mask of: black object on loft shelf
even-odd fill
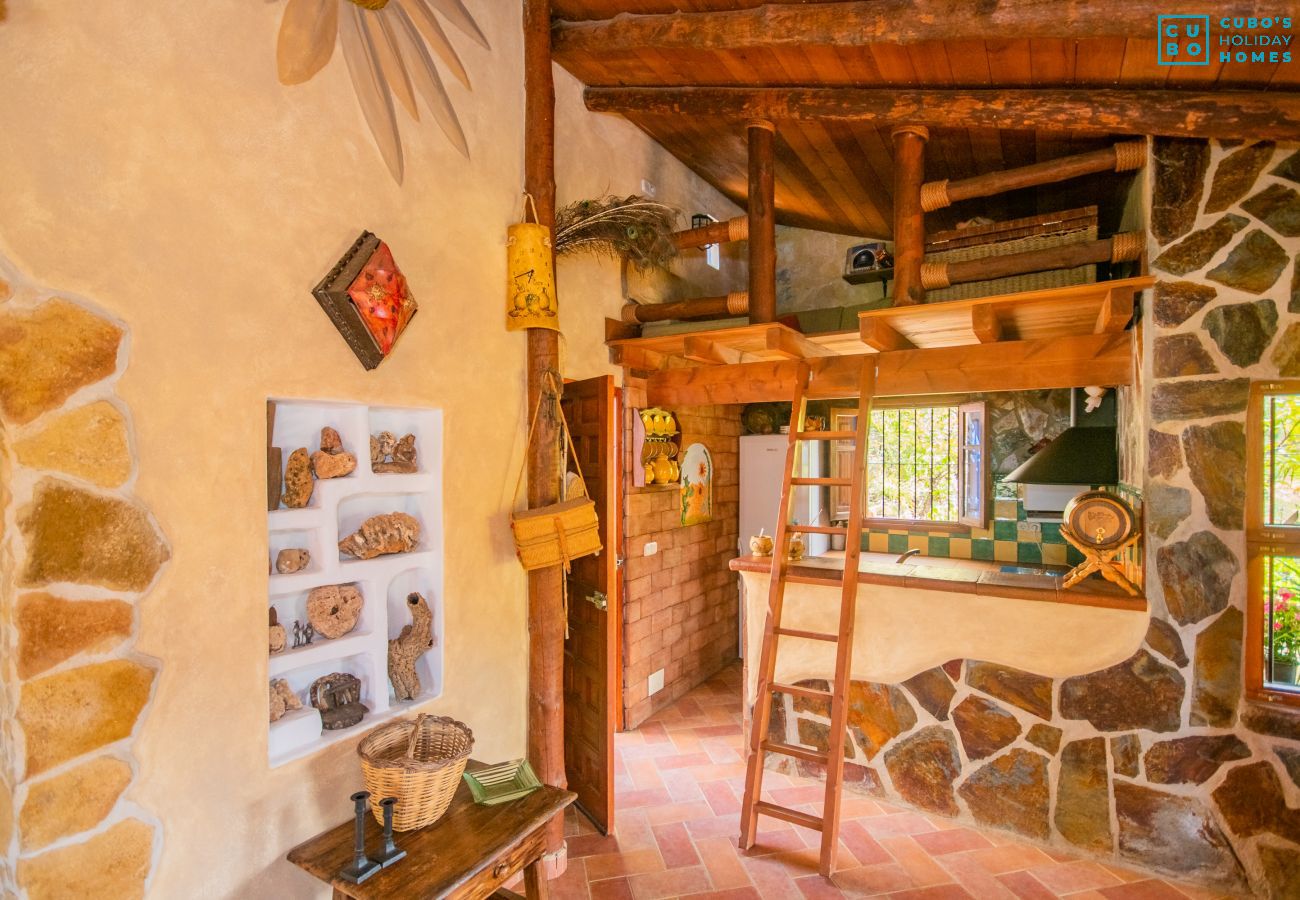
[[[878,282],[884,282],[887,294],[887,283],[892,277],[893,267],[884,269],[872,269],[851,273],[847,273],[842,276],[845,281],[851,284],[860,284]]]

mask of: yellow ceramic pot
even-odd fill
[[[669,436],[676,432],[677,426],[674,416],[671,412],[665,412],[663,418],[663,428],[662,435]]]
[[[805,549],[803,538],[799,533],[795,533],[789,538],[788,547],[788,558],[792,561],[796,561],[800,560],[804,557]]]
[[[772,536],[764,534],[751,536],[749,543],[751,553],[755,556],[764,557],[769,556],[773,553],[774,543]]]
[[[655,471],[653,463],[646,463],[643,467],[645,479],[645,483],[648,485],[654,483],[655,479]]]
[[[655,459],[653,465],[655,482],[666,484],[673,481],[673,472],[674,464],[671,460],[664,456],[660,456]]]

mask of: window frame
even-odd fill
[[[991,479],[990,451],[987,406],[983,400],[959,404],[958,409],[959,450],[958,455],[958,523],[973,528],[987,528],[990,507]],[[965,513],[966,485],[967,458],[972,447],[966,444],[967,422],[972,416],[980,421],[980,486],[978,511],[972,514]]]
[[[1265,563],[1269,558],[1281,556],[1300,556],[1300,526],[1266,525],[1264,521],[1264,462],[1263,419],[1265,398],[1279,395],[1300,395],[1300,379],[1278,379],[1251,382],[1246,413],[1246,486],[1245,521],[1247,586],[1245,652],[1245,692],[1248,699],[1300,708],[1300,685],[1294,692],[1267,687],[1264,680],[1264,641]]]

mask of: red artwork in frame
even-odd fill
[[[314,294],[365,368],[373,369],[391,352],[397,340],[416,312],[417,305],[404,276],[398,268],[388,245],[369,232],[363,232],[348,252],[314,290]]]

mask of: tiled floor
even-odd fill
[[[728,669],[647,721],[638,731],[616,736],[616,834],[603,837],[572,809],[567,823],[569,859],[566,875],[550,883],[554,897],[599,900],[610,898],[828,898],[874,896],[921,900],[1070,897],[1079,900],[1178,900],[1219,896],[1202,889],[1169,883],[1129,869],[1101,864],[1022,843],[1001,832],[975,830],[943,818],[923,815],[850,793],[844,798],[839,871],[831,884],[817,875],[818,833],[762,818],[757,846],[745,854],[735,848],[744,773],[741,733],[740,668]],[[819,813],[822,793],[817,781],[768,772],[764,785],[774,801]]]

